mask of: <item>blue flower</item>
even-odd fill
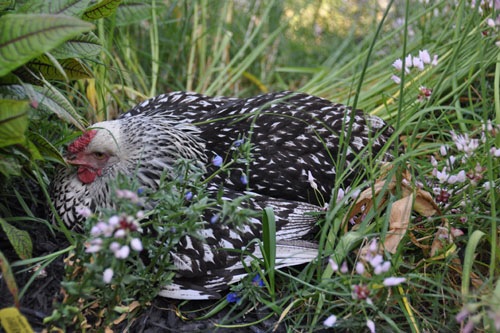
[[[252,280],[252,282],[255,286],[262,287],[264,286],[264,283],[259,274],[257,274]]]
[[[240,301],[241,299],[236,292],[232,292],[228,294],[227,293],[226,300],[230,303],[236,303]]]
[[[144,193],[144,189],[143,188],[139,188],[137,191],[137,192],[138,195],[142,195]]]
[[[233,144],[235,147],[239,147],[240,146],[244,143],[244,139],[238,139],[240,140],[236,140]]]
[[[243,185],[247,185],[248,183],[247,176],[244,174],[242,174],[240,178],[240,180]]]
[[[185,200],[190,201],[191,201],[191,200],[193,197],[193,193],[190,191],[186,193],[185,196]]]
[[[212,163],[213,165],[217,167],[220,167],[222,165],[223,161],[222,157],[218,155],[217,155],[213,158]]]

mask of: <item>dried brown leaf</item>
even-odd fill
[[[413,198],[413,194],[410,195],[398,200],[392,205],[390,215],[389,221],[390,221],[388,234],[385,239],[384,244],[385,249],[391,253],[395,253],[400,242],[406,233],[408,228],[409,223],[412,209]]]

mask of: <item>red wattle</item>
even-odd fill
[[[78,169],[78,178],[82,183],[87,184],[92,183],[95,179],[97,176],[98,171],[93,170],[85,167],[81,167],[79,168]]]

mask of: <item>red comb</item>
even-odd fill
[[[96,134],[98,132],[95,130],[88,130],[81,136],[72,143],[69,145],[68,150],[70,153],[75,154],[80,152],[84,150]]]

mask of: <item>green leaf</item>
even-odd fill
[[[0,250],[0,266],[3,278],[8,288],[14,299],[14,304],[15,302],[16,307],[19,307],[19,300],[17,283],[16,283],[13,272],[12,271],[9,263],[2,252]],[[3,221],[0,217],[0,222]]]
[[[73,58],[53,62],[49,57],[43,55],[27,63],[26,66],[29,70],[28,72],[40,73],[46,80],[75,80],[93,77],[91,70],[84,63]]]
[[[92,6],[87,9],[83,14],[82,18],[86,20],[95,20],[106,17],[112,15],[120,4],[122,0],[103,0]]]
[[[45,82],[45,87],[41,87],[29,85],[10,85],[0,86],[0,98],[17,99],[29,99],[35,108],[45,111],[52,112],[65,121],[74,125],[81,130],[84,130],[87,124],[84,120],[73,107],[71,103],[67,100],[65,96],[54,87],[47,82]]]
[[[87,32],[93,29],[93,25],[77,18],[60,15],[38,14],[9,14],[0,17],[0,76],[6,75],[12,70],[26,63],[30,60],[54,48],[64,42],[82,33]]]
[[[32,244],[31,239],[28,232],[17,228],[7,223],[4,219],[0,218],[0,224],[10,242],[18,256],[22,259],[27,259],[31,258],[32,254]]]
[[[88,6],[91,0],[54,0],[48,1],[32,0],[27,2],[16,12],[21,13],[26,13],[39,14],[43,13],[50,14],[62,14],[70,16],[80,16],[85,10]]]
[[[64,158],[63,158],[58,149],[57,149],[48,141],[42,136],[36,133],[28,131],[28,137],[33,144],[34,144],[41,155],[45,158],[50,158],[56,160],[61,163],[65,164]]]
[[[22,144],[26,142],[25,133],[29,122],[27,113],[28,105],[28,101],[8,100],[0,100],[0,147],[3,147],[15,144]]]
[[[274,297],[275,276],[276,247],[276,223],[274,213],[271,207],[267,207],[263,210],[262,223],[262,228],[263,254],[264,260],[268,274],[269,278],[270,292]]]
[[[9,9],[13,9],[15,5],[15,4],[14,0],[0,0],[0,12]]]
[[[116,25],[119,26],[129,25],[151,18],[152,14],[152,6],[150,3],[137,1],[123,1],[123,3],[117,8],[116,13]]]
[[[16,160],[11,156],[0,154],[0,174],[4,175],[7,179],[11,176],[20,176],[22,168],[18,161]]]
[[[55,57],[59,59],[76,58],[92,58],[98,56],[102,49],[100,42],[96,35],[91,32],[90,33],[77,36],[67,41],[63,44],[50,52]]]

